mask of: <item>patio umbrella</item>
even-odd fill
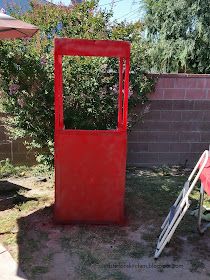
[[[38,31],[38,27],[35,26],[31,24],[26,23],[13,17],[7,15],[1,12],[0,13],[0,40],[4,39],[8,39],[27,38],[31,37]]]

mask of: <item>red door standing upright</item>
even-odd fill
[[[98,224],[115,223],[121,223],[124,218],[124,205],[125,183],[127,140],[128,91],[129,87],[130,47],[129,42],[105,40],[96,40],[74,39],[59,38],[55,40],[55,49],[54,53],[55,65],[55,206],[54,213],[56,222],[61,223],[94,223]],[[115,57],[119,59],[119,83],[118,106],[118,121],[117,128],[112,130],[89,130],[65,129],[63,114],[63,92],[62,59],[63,56],[84,56]]]

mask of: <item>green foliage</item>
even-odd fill
[[[15,16],[40,27],[40,32],[33,38],[29,40],[0,41],[0,83],[5,111],[11,115],[9,126],[13,138],[29,136],[33,141],[28,145],[37,149],[38,160],[52,163],[53,159],[54,97],[54,71],[53,48],[53,38],[58,37],[83,38],[90,39],[112,39],[127,40],[132,42],[131,80],[130,93],[130,108],[140,103],[145,102],[153,84],[144,74],[147,68],[144,56],[145,44],[141,41],[140,34],[142,27],[140,23],[129,24],[124,22],[120,23],[110,23],[111,14],[97,9],[98,1],[92,0],[73,7],[67,7],[52,5],[42,5],[32,4],[32,10],[22,15],[15,14]],[[117,87],[118,75],[116,70],[118,66],[115,59],[102,58],[66,57],[63,60],[64,104],[64,119],[66,128],[96,129],[108,129],[116,127],[117,105]]]
[[[206,73],[210,73],[210,68],[209,64],[210,52],[208,51],[210,47],[210,31],[209,27],[210,15],[210,6],[208,1],[178,0],[177,1],[169,0],[144,0],[145,12],[145,22],[146,34],[150,45],[148,54],[149,54],[151,61],[151,68],[156,71],[171,72]]]
[[[116,69],[116,63],[115,59],[99,58],[87,58],[83,57],[79,58],[73,58],[65,57],[63,60],[63,66],[66,70],[63,74],[64,82],[64,120],[66,128],[89,129],[110,129],[116,127],[117,115],[117,90],[116,86],[118,77]],[[76,88],[75,85],[75,81],[77,81]],[[71,68],[67,66],[71,64]]]
[[[25,171],[26,173],[29,169],[25,166],[15,166],[11,163],[9,159],[4,160],[0,161],[0,178],[4,178],[10,176],[21,176],[25,175]]]

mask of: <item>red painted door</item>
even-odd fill
[[[88,40],[80,39],[64,39],[55,39],[55,142],[55,220],[59,223],[98,223],[102,224],[111,223],[121,223],[124,218],[124,203],[125,183],[126,161],[127,137],[127,125],[128,101],[130,50],[130,43],[121,41]],[[62,66],[62,58],[64,55],[75,56],[96,56],[115,57],[119,59],[119,85],[118,108],[118,122],[117,129],[113,130],[87,130],[65,129],[63,117],[63,89]]]

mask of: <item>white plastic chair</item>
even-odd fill
[[[170,210],[164,222],[161,227],[162,231],[159,237],[154,257],[157,259],[160,255],[166,245],[170,240],[179,224],[189,207],[190,203],[189,196],[194,188],[208,160],[209,155],[209,151],[205,150],[201,156],[186,182],[185,182],[184,186],[177,199],[170,209]],[[201,210],[203,203],[203,197],[204,193],[202,184],[201,183],[200,196],[200,201],[198,219],[198,228],[199,232],[203,233],[207,227],[201,227]]]

